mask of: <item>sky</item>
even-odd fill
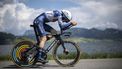
[[[46,11],[59,10],[63,10],[61,9],[69,10],[72,14],[74,22],[75,20],[78,23],[76,27],[91,29],[92,28],[96,28],[102,30],[104,30],[108,28],[112,28],[122,30],[122,0],[0,0],[0,31],[5,32],[11,33],[17,35],[21,35],[27,30],[33,29],[28,25],[32,24],[34,19],[40,14]],[[48,23],[52,26],[57,29],[58,27],[57,23]]]

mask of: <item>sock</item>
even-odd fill
[[[41,48],[39,50],[39,55],[42,59],[45,55],[45,49]]]

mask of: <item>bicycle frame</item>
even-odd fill
[[[63,41],[60,36],[62,34],[56,34],[58,35],[54,35],[52,36],[56,38],[52,41],[52,42],[46,49],[46,53],[48,53],[58,42],[61,43],[63,48],[65,49]],[[40,42],[40,36],[38,32],[38,27],[35,23],[34,25],[29,25],[34,28],[35,36],[36,34],[36,38],[37,44],[36,42],[37,46],[38,46]]]

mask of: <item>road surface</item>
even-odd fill
[[[27,67],[21,68],[24,69],[122,69],[122,59],[82,59],[84,60],[80,60],[74,67],[62,67],[59,65],[54,62],[56,61],[50,60],[49,63],[45,64],[47,65],[42,65],[39,63],[34,66],[35,67],[29,67],[31,68]],[[14,62],[8,61],[0,61],[0,69],[22,69],[17,67],[12,63]]]

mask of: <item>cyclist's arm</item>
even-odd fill
[[[72,27],[72,26],[76,26],[77,24],[77,22],[73,21],[71,21],[66,24],[62,25],[62,29],[65,30],[66,30]]]
[[[62,26],[62,30],[66,30],[72,27],[73,26],[70,22],[66,24],[63,24]]]
[[[62,17],[61,13],[57,10],[52,11],[54,12],[54,17],[57,17],[58,21],[58,22],[60,29],[62,29],[62,25],[63,21],[62,23]]]

